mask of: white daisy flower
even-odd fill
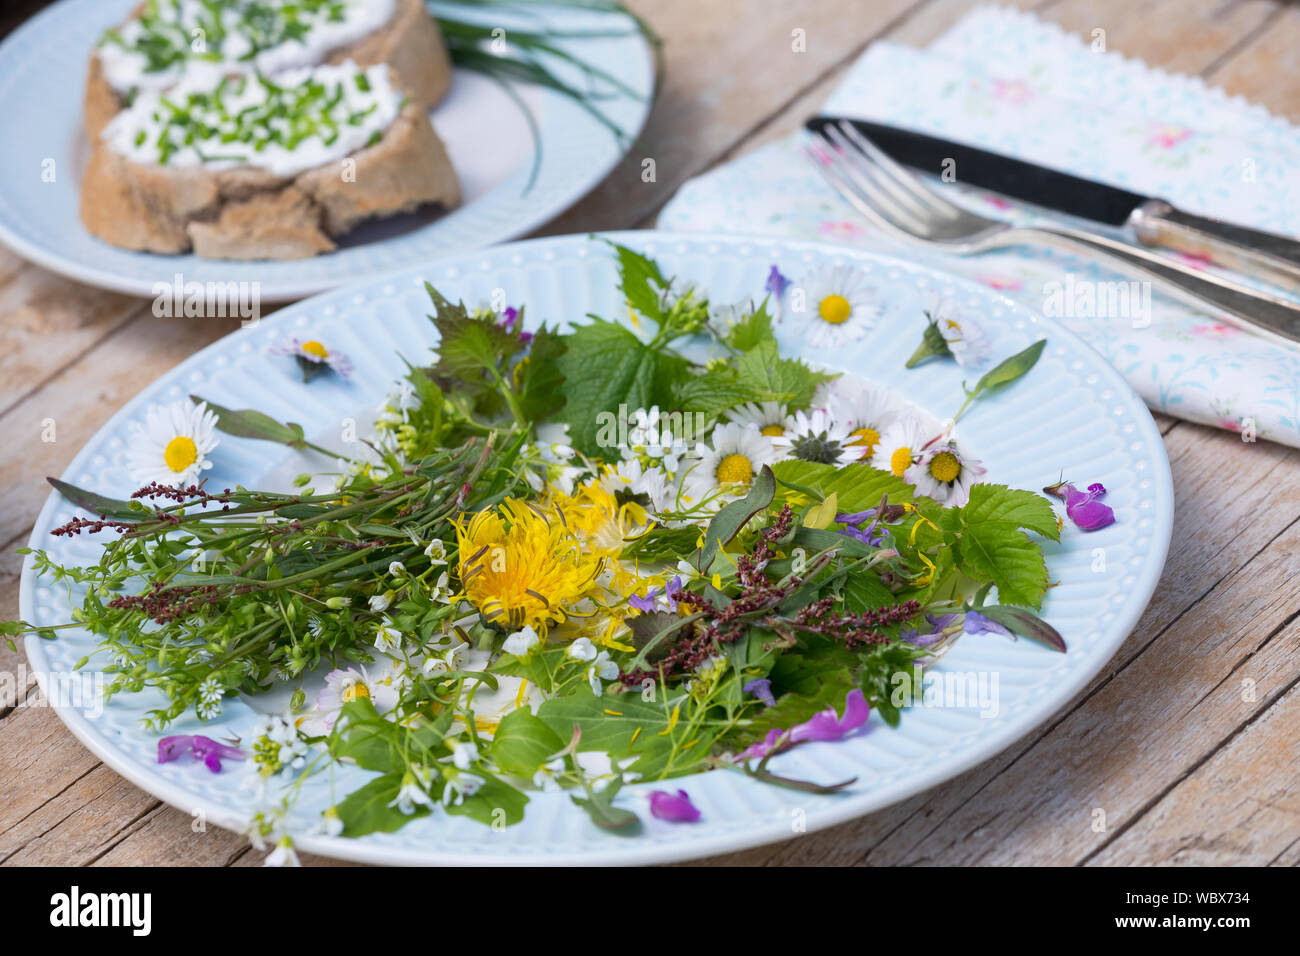
[[[696,451],[698,459],[685,476],[683,490],[684,503],[692,507],[716,498],[719,490],[742,493],[763,465],[771,465],[778,457],[771,441],[763,436],[755,426],[742,426],[733,422],[716,426],[711,437],[711,445],[698,444]]]
[[[336,669],[326,675],[324,688],[319,692],[316,705],[317,712],[327,730],[332,728],[343,706],[350,701],[369,699],[378,713],[383,714],[393,710],[399,702],[400,694],[392,684],[391,675],[383,679],[372,679],[364,667]]]
[[[750,402],[734,407],[725,413],[729,421],[744,426],[753,425],[766,437],[773,439],[784,434],[788,411],[783,403],[772,401],[766,401],[761,403]]]
[[[956,362],[963,367],[973,367],[982,365],[991,357],[992,348],[989,336],[976,321],[962,315],[955,305],[944,301],[930,314]]]
[[[802,309],[792,308],[786,314],[802,324],[808,344],[816,348],[834,348],[861,337],[871,328],[880,310],[873,297],[874,292],[861,272],[846,266],[818,268],[804,278],[796,291],[802,293],[802,297],[792,295],[792,303],[802,305]]]
[[[636,457],[605,466],[600,481],[602,488],[614,494],[622,493],[636,497],[644,497],[656,513],[670,510],[674,504],[676,491],[663,469],[657,466],[646,466]]]
[[[773,446],[779,455],[807,461],[842,466],[858,460],[861,456],[860,450],[852,446],[854,439],[847,424],[835,420],[826,412],[819,409],[808,412],[800,411],[786,419],[784,433],[771,439]]]
[[[132,480],[142,485],[154,482],[164,485],[187,487],[197,481],[202,472],[213,467],[207,456],[218,444],[215,434],[217,417],[203,402],[196,404],[188,400],[179,400],[168,405],[153,405],[147,410],[144,424],[134,423],[126,457],[127,467]]]
[[[346,354],[328,348],[318,340],[301,340],[293,338],[277,344],[268,349],[268,355],[290,355],[296,359],[302,373],[304,383],[309,381],[328,370],[333,370],[345,380],[350,379],[353,367]]]
[[[859,450],[859,458],[870,458],[874,453],[884,431],[899,416],[900,404],[896,396],[887,390],[876,387],[857,379],[846,380],[829,398],[830,416],[850,431],[850,445]]]
[[[930,421],[918,416],[905,414],[886,427],[882,433],[872,456],[871,463],[877,469],[889,472],[896,477],[905,478],[908,470],[941,431]]]
[[[965,454],[951,438],[935,443],[925,450],[908,470],[904,476],[907,481],[915,486],[917,492],[949,506],[962,506],[968,501],[971,485],[979,482],[987,471],[979,461]]]

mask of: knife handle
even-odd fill
[[[985,241],[986,247],[1034,243],[1051,245],[1098,261],[1151,280],[1156,288],[1200,310],[1206,310],[1231,324],[1294,350],[1300,342],[1300,309],[1295,304],[1213,274],[1194,270],[1166,257],[1109,237],[1067,228],[1015,227],[989,236]]]
[[[1185,212],[1162,200],[1152,199],[1141,204],[1130,216],[1129,223],[1142,243],[1200,256],[1244,274],[1256,276],[1291,291],[1300,291],[1300,242],[1281,236]]]

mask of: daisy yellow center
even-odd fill
[[[846,297],[837,294],[833,294],[822,298],[819,307],[819,315],[826,322],[836,325],[844,323],[849,319],[851,312],[851,306]]]
[[[784,434],[784,428],[779,424],[769,424],[760,429],[761,434],[768,437],[778,437]]]
[[[961,467],[959,459],[951,452],[945,451],[939,453],[932,458],[929,464],[930,473],[938,481],[948,483],[956,480],[960,473]]]
[[[865,453],[872,451],[880,439],[879,431],[870,427],[866,426],[851,431],[851,436],[853,440],[848,443],[851,447],[861,447],[865,449]]]
[[[300,349],[303,353],[314,357],[323,360],[328,357],[328,351],[324,345],[320,342],[315,340],[309,340],[301,344]]]
[[[176,473],[183,472],[194,464],[197,460],[198,454],[195,442],[189,436],[175,436],[164,448],[164,460],[169,469]]]
[[[752,464],[746,456],[738,453],[732,453],[722,458],[717,467],[714,478],[720,483],[733,483],[749,481],[753,474]]]
[[[365,684],[358,682],[349,686],[343,691],[342,698],[344,703],[355,701],[361,699],[366,699],[371,696],[368,689]]]
[[[893,475],[901,478],[911,464],[912,454],[910,448],[904,446],[896,449],[892,454],[890,458],[890,470]]]

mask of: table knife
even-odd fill
[[[947,168],[953,168],[959,181],[1063,213],[1131,231],[1141,243],[1203,257],[1216,264],[1268,281],[1288,290],[1300,291],[1300,241],[1180,210],[1166,201],[967,145],[879,123],[847,118],[857,129],[893,159],[918,170],[939,175]],[[806,127],[817,133],[825,124],[843,121],[838,116],[810,118]]]

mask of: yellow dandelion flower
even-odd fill
[[[517,499],[508,499],[496,508],[484,510],[456,524],[459,551],[459,573],[464,597],[490,621],[513,630],[528,625],[544,634],[550,625],[565,622],[574,607],[590,595],[607,559],[577,536],[562,511],[544,513]]]

